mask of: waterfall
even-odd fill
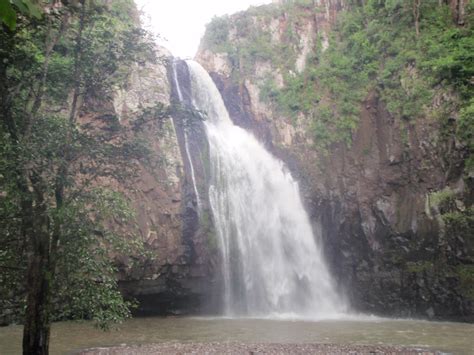
[[[196,180],[194,167],[192,159],[190,152],[187,133],[188,127],[185,125],[183,129],[184,145],[187,158],[189,164],[194,193],[195,193],[197,205],[197,210],[199,217],[201,216],[202,206],[201,200],[198,192]],[[178,82],[178,79],[176,66],[176,62],[172,62],[173,74],[173,78],[176,89],[180,103],[184,103],[183,97],[180,86]],[[173,126],[176,135],[176,130],[175,126],[174,119],[172,119]]]
[[[309,220],[302,203],[298,185],[282,162],[271,155],[253,135],[232,123],[219,92],[209,75],[199,64],[193,61],[186,61],[190,74],[193,106],[206,114],[205,125],[210,154],[210,175],[209,198],[222,258],[224,315],[229,316],[274,317],[286,317],[316,319],[335,317],[344,311],[345,305],[337,293],[323,258],[319,241],[314,237]]]

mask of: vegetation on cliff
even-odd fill
[[[122,224],[133,217],[124,199],[119,193],[98,187],[101,181],[120,180],[131,174],[130,160],[145,158],[146,148],[127,139],[132,129],[140,129],[140,122],[134,127],[124,128],[114,116],[103,115],[98,126],[87,121],[99,99],[105,102],[110,99],[115,85],[124,81],[132,64],[156,61],[152,42],[146,33],[140,29],[133,17],[135,6],[132,0],[108,1],[77,0],[73,1],[51,1],[42,5],[40,14],[31,12],[31,1],[7,1],[10,8],[17,11],[17,19],[3,17],[5,4],[1,1],[3,26],[0,30],[0,120],[0,265],[1,275],[0,290],[2,309],[18,306],[10,303],[20,294],[21,308],[25,308],[23,353],[47,354],[51,321],[59,319],[95,319],[103,328],[111,321],[118,321],[129,316],[131,303],[124,301],[117,289],[114,266],[110,259],[112,251],[140,251],[140,244],[133,241],[125,242],[112,226]]]
[[[458,116],[457,131],[459,137],[466,145],[466,164],[472,168],[474,161],[472,157],[474,126],[473,111],[474,37],[472,27],[472,4],[467,4],[463,18],[453,18],[453,12],[446,2],[433,1],[417,2],[394,0],[390,1],[347,1],[347,10],[340,13],[326,45],[320,35],[307,58],[305,69],[299,73],[295,68],[297,53],[301,50],[298,29],[302,21],[325,12],[324,7],[315,5],[312,1],[287,1],[280,5],[274,4],[249,10],[229,18],[215,18],[208,26],[203,41],[203,46],[213,51],[226,53],[232,65],[233,77],[237,80],[254,68],[254,62],[268,61],[283,75],[284,85],[279,87],[271,74],[261,85],[261,99],[272,104],[277,111],[296,118],[301,113],[312,119],[315,141],[319,149],[327,149],[332,143],[339,142],[351,145],[352,134],[357,127],[362,103],[370,91],[376,91],[394,116],[409,122],[422,115],[438,116],[447,122],[453,115]],[[285,18],[285,37],[283,41],[272,41],[272,34],[276,29],[268,25],[271,19]],[[432,101],[441,88],[453,96],[439,107],[433,107]]]

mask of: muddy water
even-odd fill
[[[62,322],[54,324],[52,329],[51,354],[68,354],[84,348],[128,344],[141,344],[165,342],[219,342],[232,341],[254,343],[326,343],[371,345],[378,344],[420,347],[456,354],[474,354],[474,325],[460,323],[373,319],[357,320],[339,320],[312,322],[277,320],[192,318],[137,318],[126,322],[117,330],[105,332],[95,329],[91,323]],[[19,354],[21,350],[21,338],[22,328],[18,326],[0,328],[0,354]]]

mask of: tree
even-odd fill
[[[97,97],[108,98],[114,84],[123,80],[131,64],[155,60],[151,41],[129,16],[134,6],[131,0],[114,1],[111,6],[108,1],[79,0],[55,2],[46,6],[42,19],[20,16],[17,23],[8,20],[0,33],[2,44],[0,51],[0,108],[1,116],[0,139],[2,146],[0,153],[0,216],[6,223],[0,224],[3,246],[0,252],[0,268],[11,271],[4,279],[20,285],[27,283],[27,291],[23,345],[24,354],[48,354],[50,323],[60,317],[96,319],[102,327],[110,320],[119,320],[129,316],[129,303],[125,302],[117,291],[113,267],[106,247],[122,250],[140,246],[125,243],[106,226],[109,220],[124,221],[132,216],[120,194],[98,188],[97,181],[102,178],[123,179],[132,172],[130,161],[143,158],[147,152],[144,147],[130,142],[132,127],[123,126],[111,116],[107,129],[100,130],[81,125],[78,119],[86,103],[92,103]],[[154,118],[162,118],[166,113],[160,106],[154,113]],[[13,3],[18,9],[22,10],[18,0]],[[21,257],[25,253],[28,257],[26,264]]]

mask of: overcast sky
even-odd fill
[[[170,50],[174,55],[184,58],[189,57],[193,57],[198,47],[200,39],[204,33],[205,25],[216,15],[230,14],[236,12],[247,9],[251,5],[259,5],[267,3],[271,3],[271,0],[135,0],[138,6],[144,13],[144,19],[145,26],[149,26],[150,30],[161,35],[166,41],[159,42]]]

